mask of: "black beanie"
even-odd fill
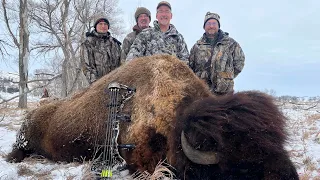
[[[108,25],[108,29],[110,29],[110,24],[105,13],[100,13],[98,14],[97,14],[95,19],[94,28],[96,29],[97,24],[102,21],[106,22]]]

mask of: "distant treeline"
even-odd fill
[[[276,97],[276,99],[282,102],[299,102],[303,101],[314,102],[320,102],[320,96],[310,97],[300,97],[292,96],[284,95],[286,96],[282,96]]]
[[[0,90],[1,92],[12,93],[19,92],[19,87],[18,89],[17,85],[13,85],[13,79],[11,78],[6,78],[0,77]]]

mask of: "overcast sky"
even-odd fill
[[[240,44],[246,56],[245,66],[242,72],[235,80],[235,90],[260,90],[271,89],[275,91],[277,96],[285,95],[302,96],[320,96],[320,84],[318,79],[320,78],[320,35],[318,31],[320,31],[320,0],[272,0],[266,1],[244,0],[239,1],[185,0],[169,0],[172,6],[173,18],[171,22],[184,37],[190,51],[193,44],[204,34],[203,25],[204,15],[209,11],[220,14],[221,29],[226,32]],[[156,7],[160,0],[119,0],[119,6],[123,11],[123,18],[129,33],[134,23],[134,12],[138,6],[143,6],[149,9],[152,14],[152,23],[155,19]],[[2,69],[11,71],[15,68],[7,68],[2,61],[0,70]],[[31,62],[30,67],[34,66],[37,62]]]
[[[255,89],[260,90],[271,89],[275,91],[277,96],[283,95],[306,96],[319,96],[320,94],[320,56],[320,1],[318,0],[272,0],[266,1],[244,0],[239,1],[185,0],[170,0],[172,8],[173,18],[171,22],[184,37],[190,51],[193,45],[202,35],[204,31],[203,26],[204,15],[209,11],[218,13],[220,16],[221,29],[225,31],[241,45],[246,56],[245,66],[242,72],[235,80],[235,90],[250,90]],[[153,0],[120,0],[119,4],[124,12],[124,21],[127,22],[127,26],[131,26],[135,10],[137,6],[143,6],[149,9],[152,14],[152,23],[155,19],[156,7],[159,1]]]

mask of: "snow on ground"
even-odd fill
[[[299,104],[293,104],[289,103],[281,105],[281,108],[286,117],[288,117],[287,128],[289,135],[289,139],[286,148],[289,152],[298,170],[301,179],[320,179],[320,141],[316,141],[316,137],[320,130],[320,106],[316,103],[307,103],[306,102]],[[310,108],[314,106],[314,108]]]
[[[72,163],[56,163],[40,157],[32,158],[27,158],[21,163],[13,164],[15,163],[8,163],[5,161],[5,157],[12,149],[12,145],[15,141],[16,135],[21,125],[23,116],[30,110],[34,108],[38,105],[39,97],[28,97],[28,109],[18,109],[17,107],[18,101],[17,103],[18,97],[12,102],[0,105],[0,180],[12,180],[47,179],[63,180],[66,179],[83,179],[87,172],[88,168],[88,164]],[[10,94],[1,92],[0,97],[4,99],[8,99],[18,94]]]
[[[29,109],[18,109],[16,101],[0,105],[0,180],[9,180],[46,179],[71,179],[79,180],[82,179],[88,179],[89,175],[89,167],[88,163],[56,163],[40,157],[35,157],[27,158],[21,163],[7,163],[4,158],[12,150],[12,145],[15,141],[16,134],[22,122],[23,115],[33,108],[37,106],[38,97],[33,97],[28,99],[29,103]],[[313,179],[320,180],[320,142],[315,141],[317,135],[320,131],[320,104],[304,102],[300,104],[284,103],[279,103],[279,105],[286,117],[288,117],[287,130],[289,134],[289,138],[286,147],[293,161],[297,168],[301,180]],[[1,98],[9,98],[8,95],[1,94]]]

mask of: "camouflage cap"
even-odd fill
[[[103,12],[99,12],[101,13],[97,13],[94,17],[94,28],[96,29],[97,24],[102,20],[108,24],[108,28],[110,29],[110,24],[105,13]]]
[[[207,21],[211,19],[216,19],[218,21],[219,29],[220,27],[220,16],[219,15],[215,13],[207,12],[205,16],[204,21],[203,28],[204,28]]]
[[[137,23],[137,20],[140,14],[144,14],[148,15],[148,16],[151,22],[151,14],[149,10],[147,8],[143,7],[138,7],[135,13],[135,18]]]
[[[169,7],[170,11],[171,10],[171,6],[169,2],[165,1],[162,1],[158,3],[157,8],[157,10],[160,6],[164,5],[168,7]]]

